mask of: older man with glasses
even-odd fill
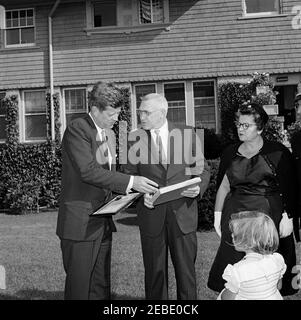
[[[137,204],[138,222],[140,231],[145,275],[145,298],[155,300],[168,299],[168,248],[174,268],[177,286],[177,299],[197,299],[195,264],[197,249],[197,239],[196,235],[198,215],[197,198],[202,196],[207,187],[210,176],[209,168],[202,154],[197,154],[193,160],[192,156],[200,141],[197,137],[193,128],[186,126],[176,127],[172,122],[167,120],[168,104],[165,98],[159,94],[148,94],[142,98],[138,114],[140,118],[141,128],[133,132],[129,139],[132,143],[129,149],[129,160],[125,168],[126,173],[142,175],[158,183],[159,187],[163,187],[187,180],[196,176],[200,176],[202,180],[200,184],[190,187],[183,191],[180,198],[153,206],[151,196],[146,194]],[[135,145],[141,146],[139,161],[135,161]],[[184,154],[183,150],[191,150],[191,156],[184,159],[189,154]],[[185,130],[190,133],[189,138],[184,139]],[[176,138],[172,139],[173,133]]]

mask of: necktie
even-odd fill
[[[156,135],[156,144],[158,149],[159,155],[159,161],[164,167],[168,166],[166,164],[166,157],[164,152],[162,140],[160,134],[160,130],[156,129],[154,131]]]
[[[102,141],[101,145],[102,149],[105,162],[106,163],[110,166],[109,159],[109,151],[108,146],[106,133],[104,129],[102,129],[101,134],[101,139]]]

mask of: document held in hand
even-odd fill
[[[143,194],[136,192],[138,193],[130,193],[126,195],[118,195],[116,196],[111,200],[96,211],[90,214],[93,216],[100,215],[105,215],[109,214],[113,215],[128,207],[135,200],[140,196]]]
[[[155,205],[178,199],[182,197],[184,197],[180,194],[186,189],[200,183],[201,182],[201,178],[200,177],[196,177],[179,183],[160,188],[158,190],[152,197],[150,200],[152,201],[153,205]]]

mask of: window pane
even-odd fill
[[[26,12],[25,10],[21,10],[20,13],[20,26],[26,26]]]
[[[11,12],[9,11],[7,12],[6,13],[6,27],[8,28],[12,27],[11,14]]]
[[[21,42],[22,44],[29,43],[34,43],[34,28],[22,28],[21,31]]]
[[[272,12],[278,12],[278,4],[279,0],[245,0],[246,8],[246,12],[249,13]]]
[[[79,111],[86,111],[86,90],[84,89],[72,89],[68,90],[65,90],[65,104],[66,112]]]
[[[112,1],[107,0],[107,1],[103,0],[103,1],[95,3],[94,6],[94,27],[111,26],[116,26],[117,24],[116,11],[117,13],[116,0]]]
[[[13,11],[12,14],[12,26],[14,27],[18,27],[19,25],[19,11]]]
[[[25,139],[28,140],[42,140],[46,139],[46,116],[44,115],[31,115],[25,117]]]
[[[85,115],[86,113],[86,112],[84,113],[70,113],[66,114],[66,119],[67,125],[73,120],[79,117],[81,117]]]
[[[153,5],[152,7],[153,19],[153,23],[162,23],[164,22],[163,9],[163,0],[154,0],[152,1]]]
[[[31,9],[27,10],[27,17],[33,17],[33,11],[34,10]]]
[[[215,129],[216,125],[215,116],[215,106],[214,85],[214,81],[208,81],[204,82],[194,82],[193,87],[195,118],[195,127],[211,128]]]
[[[140,0],[140,19],[141,23],[145,24],[146,23],[150,23],[152,22],[151,17],[151,0]]]
[[[163,5],[163,0],[139,0],[140,21],[142,24],[151,23],[160,23],[164,22]]]
[[[6,138],[6,133],[5,128],[6,130],[5,118],[4,116],[0,116],[0,140],[5,140]]]
[[[140,105],[141,99],[144,96],[150,93],[156,93],[156,88],[155,84],[147,84],[145,85],[139,85],[135,86],[136,100],[136,108],[138,109]]]
[[[185,124],[186,122],[186,117],[185,96],[185,88],[184,83],[177,83],[173,84],[165,84],[164,87],[164,95],[168,102],[168,112],[167,116],[168,120],[169,120],[177,124],[181,124],[179,123]]]
[[[43,112],[44,114],[46,111],[46,95],[44,91],[34,91],[30,92],[24,92],[25,114],[32,113],[39,113]]]
[[[29,26],[33,26],[34,22],[33,24],[33,17],[27,17],[27,21],[26,25]]]
[[[19,29],[8,29],[10,30],[6,30],[6,44],[9,45],[20,44],[19,35]]]

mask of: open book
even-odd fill
[[[113,215],[128,207],[132,202],[142,195],[142,194],[138,192],[136,193],[130,193],[126,195],[119,195],[115,196],[112,200],[105,204],[96,211],[90,214],[90,215],[94,216],[99,215],[105,215],[109,214]]]
[[[180,194],[187,188],[200,183],[201,182],[201,178],[200,177],[196,177],[179,183],[160,188],[159,188],[157,192],[153,194],[152,198],[150,200],[152,201],[153,205],[155,205],[170,201],[184,197]]]

